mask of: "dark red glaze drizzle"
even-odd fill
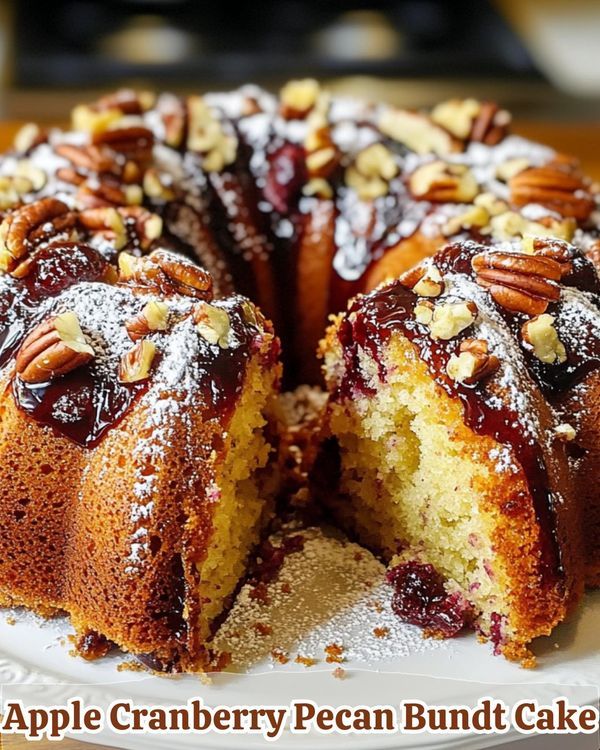
[[[28,385],[16,376],[13,380],[13,393],[18,407],[40,423],[50,427],[57,433],[86,448],[92,448],[98,445],[108,430],[116,425],[126,414],[137,395],[146,387],[145,383],[124,385],[118,382],[116,372],[111,379],[92,362],[54,381],[40,385]],[[60,417],[68,409],[66,418]]]
[[[452,353],[456,351],[461,340],[469,336],[468,330],[450,342],[432,340],[427,328],[417,322],[413,312],[418,297],[398,281],[353,302],[340,326],[339,337],[344,349],[345,374],[334,397],[351,399],[356,391],[367,393],[370,387],[362,378],[358,358],[360,348],[367,350],[379,365],[381,379],[385,379],[384,348],[392,333],[398,331],[414,344],[435,380],[451,397],[459,399],[463,406],[466,424],[477,433],[490,436],[500,443],[511,447],[524,470],[540,528],[540,548],[541,572],[548,585],[563,575],[560,549],[557,537],[555,511],[542,446],[520,427],[519,415],[507,406],[500,408],[483,382],[470,387],[451,380],[446,373],[446,365]],[[551,383],[543,381],[542,375],[550,366],[534,365],[530,357],[526,357],[534,377],[549,397],[558,398],[582,373],[598,366],[598,358],[577,352],[569,352],[569,361],[560,367],[561,376],[555,376]],[[453,271],[472,275],[470,263],[473,255],[482,250],[481,246],[469,242],[450,246],[436,257],[436,263],[442,272]],[[503,509],[506,514],[519,514],[524,509],[518,497]],[[503,313],[513,329],[520,329],[525,317]],[[590,266],[586,273],[594,273]]]
[[[403,621],[425,628],[428,634],[437,637],[449,638],[456,635],[472,622],[474,614],[473,609],[460,592],[449,593],[445,590],[443,578],[431,564],[423,564],[415,561],[399,564],[386,573],[386,581],[393,586],[392,609]]]
[[[0,368],[8,361],[17,349],[30,329],[31,323],[36,320],[37,306],[41,299],[55,296],[78,281],[97,281],[105,277],[109,264],[97,250],[84,244],[71,242],[55,242],[37,251],[31,263],[28,274],[20,280],[4,275],[5,286],[0,292]]]

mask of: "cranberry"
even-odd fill
[[[85,244],[72,242],[56,242],[36,252],[31,268],[24,282],[31,296],[35,299],[56,295],[77,282],[88,281],[97,281],[103,279],[107,272],[109,264],[97,250]]]
[[[283,214],[288,214],[297,202],[302,187],[306,181],[305,153],[303,147],[290,143],[286,143],[268,156],[269,168],[264,189],[265,198],[269,201],[277,212]]]
[[[504,642],[504,638],[503,634],[505,618],[501,615],[499,613],[493,612],[490,617],[490,640],[492,641],[494,648],[494,655],[499,655],[501,651],[501,646]]]
[[[404,621],[425,628],[429,634],[445,638],[453,637],[472,621],[473,614],[471,606],[459,592],[449,593],[445,590],[443,578],[432,565],[412,561],[399,565],[388,571],[386,579],[395,589],[392,601],[392,610]]]

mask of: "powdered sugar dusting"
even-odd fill
[[[297,655],[325,663],[325,648],[335,644],[342,646],[342,659],[356,665],[364,664],[374,668],[390,660],[437,649],[451,649],[449,642],[424,639],[420,629],[402,622],[393,614],[390,604],[392,590],[384,581],[385,567],[366,550],[326,530],[310,529],[302,532],[305,541],[303,551],[289,554],[277,578],[267,589],[268,603],[264,604],[251,597],[251,586],[243,588],[229,616],[217,635],[215,644],[218,649],[231,652],[233,660],[231,669],[239,671],[245,670],[266,659],[271,665],[278,660],[271,652],[287,654],[292,663]]]

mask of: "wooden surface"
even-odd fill
[[[581,161],[585,172],[595,179],[600,180],[600,124],[522,122],[515,125],[513,131],[551,146],[559,151],[576,155]],[[12,122],[0,123],[0,152],[10,146],[13,137],[20,124]],[[91,747],[77,741],[65,740],[61,743],[52,743],[45,741],[36,742],[35,746],[41,750],[58,746],[63,750],[80,750]],[[0,749],[5,750],[20,750],[31,744],[21,738],[15,737],[0,738]],[[95,745],[96,750],[103,750],[100,746]]]
[[[575,155],[581,159],[585,172],[595,179],[600,180],[600,122],[596,123],[540,122],[528,121],[515,123],[513,127],[514,132],[548,145],[559,151]],[[4,150],[11,145],[14,134],[22,123],[12,122],[0,122],[0,151]]]

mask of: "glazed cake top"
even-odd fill
[[[277,97],[251,85],[230,93],[180,98],[165,93],[157,98],[125,90],[73,111],[73,130],[43,132],[30,125],[16,138],[17,149],[1,161],[0,176],[7,178],[1,201],[7,210],[14,200],[28,202],[47,195],[62,198],[70,207],[129,206],[129,217],[140,213],[140,204],[163,215],[168,204],[182,202],[201,214],[210,211],[215,188],[225,203],[240,204],[237,211],[229,211],[227,228],[244,258],[268,255],[276,242],[288,239],[296,232],[295,216],[311,212],[318,201],[333,200],[336,206],[334,269],[345,282],[357,282],[387,250],[419,230],[426,237],[471,237],[479,241],[506,240],[528,234],[556,236],[589,250],[595,245],[600,216],[597,195],[590,182],[582,177],[574,160],[508,132],[510,116],[495,105],[469,99],[447,101],[425,114],[328,95],[313,80],[290,82]],[[274,238],[250,227],[254,210],[267,216]],[[185,235],[185,230],[166,210],[168,230]],[[35,190],[23,192],[31,166]],[[241,189],[249,176],[257,192]],[[15,174],[21,175],[20,184],[11,184]],[[159,232],[155,223],[150,240]],[[249,212],[244,201],[255,203]]]
[[[37,255],[27,276],[18,280],[7,274],[0,278],[0,298],[5,306],[0,347],[0,364],[5,377],[11,378],[14,397],[21,410],[83,447],[93,448],[124,416],[138,397],[148,414],[152,450],[161,451],[161,434],[175,419],[182,419],[189,408],[201,412],[204,419],[226,424],[244,384],[247,363],[254,353],[260,353],[265,366],[274,366],[279,349],[271,327],[247,298],[235,295],[213,301],[209,275],[174,254],[158,250],[140,260],[126,254],[132,267],[122,261],[118,280],[106,277],[108,265],[99,253],[88,246],[75,243],[49,245],[44,254]],[[74,342],[72,329],[62,333],[58,322],[66,316],[75,316],[78,341]],[[191,273],[187,280],[198,285],[173,285],[174,276],[166,275],[159,263],[171,273]],[[81,347],[83,343],[84,359],[78,358]],[[42,283],[49,278],[52,289]]]

